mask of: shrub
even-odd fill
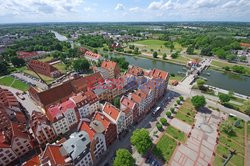
[[[166,116],[170,118],[171,116],[171,112],[166,112]]]
[[[184,98],[185,97],[181,96],[178,98],[182,101],[184,101]]]
[[[156,126],[159,131],[161,131],[163,129],[161,124],[158,122],[157,122]]]
[[[182,101],[178,100],[176,102],[179,106],[181,102]]]
[[[173,108],[170,108],[170,110],[173,114],[175,112],[175,108],[171,107]]]
[[[161,118],[160,121],[162,124],[163,125],[167,125],[168,123],[166,119],[167,118]]]

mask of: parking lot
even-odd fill
[[[46,89],[47,87],[48,86],[39,79],[31,75],[24,73],[14,73],[10,75],[13,76],[13,77],[26,83],[29,85],[36,86],[42,89]]]

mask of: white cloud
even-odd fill
[[[140,10],[140,8],[138,7],[132,7],[134,8],[130,8],[129,11],[132,12],[139,12]]]
[[[123,4],[119,3],[118,3],[115,8],[115,10],[124,10],[125,8],[125,6]]]
[[[154,1],[150,3],[148,7],[148,9],[157,10],[162,8],[163,2],[164,1],[157,1],[159,2]]]
[[[0,14],[1,16],[8,15],[21,15],[40,14],[49,14],[53,13],[54,14],[63,14],[69,12],[75,12],[78,6],[84,2],[84,0],[22,0],[24,1],[18,0],[0,0]]]

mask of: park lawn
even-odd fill
[[[250,67],[243,65],[231,63],[217,60],[213,60],[211,63],[211,65],[215,67],[216,68],[222,69],[222,68],[227,66],[231,68],[232,67],[236,65],[243,66],[245,69],[246,70],[246,74],[250,76]]]
[[[213,161],[213,165],[215,166],[219,166],[223,165],[224,161],[226,160],[217,155],[215,155],[215,157]]]
[[[228,138],[227,138],[222,135],[219,137],[219,142],[223,144],[229,148],[235,150],[237,151],[235,152],[242,153],[240,154],[244,155],[244,146],[241,146],[235,142],[234,142]]]
[[[61,62],[62,63],[58,63],[54,65],[53,66],[58,69],[62,74],[63,72],[63,74],[67,72],[66,69],[66,65]]]
[[[250,122],[248,122],[247,125],[247,130],[248,140],[250,140]]]
[[[244,165],[244,159],[243,157],[238,155],[236,151],[236,154],[230,159],[229,163],[231,163],[235,165],[240,166]],[[223,146],[219,144],[218,145],[216,151],[216,153],[223,157],[225,156],[226,158],[230,153],[229,148]]]
[[[150,47],[153,47],[158,48],[160,46],[164,46],[165,41],[159,40],[155,40],[149,39],[151,40],[142,40],[134,42],[134,44],[137,44],[146,45]]]
[[[53,78],[40,74],[39,75],[45,82],[50,83],[54,80]],[[32,71],[27,69],[23,71],[23,72],[31,75],[37,78],[39,77]]]
[[[167,61],[169,62],[183,64],[187,64],[189,60],[190,61],[191,60],[187,57],[185,57],[180,55],[175,59],[168,59]]]
[[[190,117],[186,116],[186,115],[179,112],[178,111],[175,117],[176,117],[176,118],[181,120],[191,125],[194,124],[194,119]]]
[[[10,86],[14,80],[14,78],[10,76],[7,76],[0,79],[0,84],[6,86]]]
[[[187,138],[184,132],[181,131],[171,126],[168,126],[166,132],[167,133],[179,141],[183,143],[185,142]]]
[[[183,47],[181,46],[182,45],[177,42],[172,43],[174,44],[174,49],[177,51],[182,51]]]
[[[29,87],[29,85],[19,80],[15,79],[14,78],[10,76],[7,76],[0,79],[0,84],[6,86],[10,86],[16,89],[24,91],[27,91]]]
[[[177,145],[177,142],[172,138],[166,135],[163,135],[159,141],[153,149],[153,151],[152,151],[154,155],[160,159],[161,159],[165,162],[168,162],[170,160],[173,153]]]
[[[46,62],[50,61],[54,58],[51,56],[47,56],[47,57],[40,59],[39,60],[39,61]]]

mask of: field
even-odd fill
[[[233,132],[229,134],[224,131],[222,125],[220,127],[220,132],[219,143],[216,150],[216,156],[214,162],[214,164],[221,165],[227,157],[229,155],[230,151],[235,151],[236,152],[230,160],[229,163],[229,165],[235,165],[239,166],[244,165],[245,143],[244,145],[245,127],[244,123],[241,119],[240,121],[240,125],[237,127],[234,126],[235,122],[240,120],[234,117],[229,117],[224,123],[228,123],[233,126]]]
[[[6,86],[12,87],[16,89],[22,90],[23,91],[27,91],[29,87],[27,84],[19,80],[15,79],[14,78],[10,76],[7,76],[0,79],[0,84]]]
[[[134,42],[128,44],[130,45],[134,45],[134,46],[139,48],[139,50],[143,53],[148,53],[152,54],[155,51],[159,52],[157,53],[161,55],[164,53],[169,54],[170,54],[170,49],[165,47],[164,42],[165,44],[165,41],[159,40],[140,40],[142,41],[138,41]],[[178,51],[182,51],[183,48],[182,47],[179,43],[174,42],[174,50]]]
[[[50,61],[54,58],[51,56],[47,56],[47,57],[40,59],[39,60],[39,61],[46,62]]]
[[[177,140],[183,143],[184,142],[186,141],[186,137],[185,133],[171,126],[168,126],[166,132],[167,133]]]
[[[66,72],[66,68],[65,64],[61,63],[58,63],[54,65],[53,66],[58,69],[61,73],[66,73],[67,71]]]
[[[50,77],[40,74],[39,75],[45,82],[49,83],[53,81],[54,79]],[[37,78],[39,77],[32,71],[27,69],[26,69],[24,70],[23,71],[23,72],[31,75]]]
[[[189,99],[185,101],[178,111],[175,117],[191,125],[194,123],[195,115],[196,115],[196,111],[192,104],[190,99]]]
[[[154,155],[165,162],[168,162],[170,159],[177,145],[177,143],[174,139],[169,137],[170,136],[164,135],[163,135],[152,151]]]
[[[238,64],[230,63],[224,61],[214,60],[213,60],[211,64],[212,69],[214,69],[225,70],[222,68],[227,66],[231,68],[232,67],[235,65],[239,65]],[[241,66],[245,67],[246,73],[245,74],[250,76],[250,67],[242,65]]]

